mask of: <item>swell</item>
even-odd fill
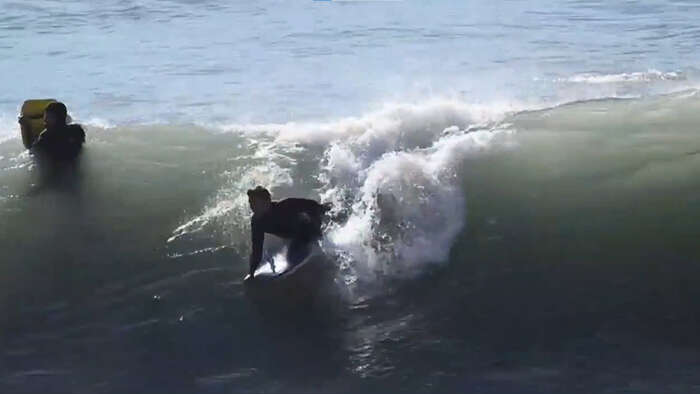
[[[85,206],[108,212],[107,206],[117,206],[128,217],[160,217],[159,221],[171,224],[154,232],[161,234],[154,246],[174,259],[230,248],[245,256],[248,246],[246,189],[261,184],[271,188],[275,196],[304,196],[332,203],[334,219],[327,229],[326,248],[347,271],[350,281],[378,276],[414,276],[435,263],[448,263],[453,246],[469,221],[472,187],[465,187],[468,164],[496,161],[502,168],[492,180],[482,174],[469,174],[483,184],[502,181],[504,188],[517,183],[516,192],[530,192],[530,186],[510,180],[515,172],[539,184],[556,175],[561,184],[571,184],[580,199],[591,198],[584,182],[599,182],[613,188],[663,189],[669,183],[660,172],[669,170],[683,180],[693,173],[697,137],[688,127],[696,122],[696,90],[638,100],[600,100],[576,102],[541,110],[518,110],[511,106],[476,106],[453,100],[430,101],[423,104],[393,104],[363,116],[328,122],[255,125],[231,125],[215,130],[194,126],[159,125],[107,128],[89,126],[91,141],[88,145],[80,193],[90,193]],[[43,195],[32,191],[41,181],[41,172],[27,154],[21,154],[16,138],[2,143],[3,197],[8,214],[29,210]],[[504,163],[519,159],[523,166],[505,171]],[[145,193],[137,185],[148,185],[152,191]],[[176,212],[169,218],[161,216],[161,211]],[[137,201],[149,202],[137,208]]]
[[[457,387],[466,365],[480,379],[505,381],[578,376],[579,368],[566,363],[576,353],[588,372],[602,376],[612,367],[630,371],[633,363],[616,359],[613,354],[633,355],[641,348],[651,369],[655,345],[696,347],[697,265],[700,255],[697,244],[700,178],[697,92],[689,92],[643,99],[586,101],[537,111],[502,111],[450,101],[395,106],[354,118],[315,124],[260,125],[219,130],[188,125],[160,125],[101,128],[88,126],[89,141],[76,174],[50,184],[16,138],[0,144],[0,246],[4,252],[0,278],[4,354],[3,384],[13,389],[28,383],[29,376],[70,376],[77,388],[107,382],[112,389],[125,391],[139,385],[157,385],[156,392],[237,386],[274,388],[275,379],[301,388],[298,371],[289,369],[303,349],[306,371],[332,388],[339,371],[356,388],[385,378],[404,388],[407,381],[425,383],[425,369]],[[329,312],[287,302],[259,309],[246,295],[241,282],[248,252],[248,215],[244,190],[258,183],[270,186],[275,197],[304,196],[331,202],[335,208],[323,247],[340,270],[334,284],[348,296]],[[156,384],[175,377],[186,389]],[[533,354],[532,344],[548,350]]]

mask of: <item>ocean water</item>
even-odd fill
[[[177,0],[117,1],[0,1],[0,256],[0,391],[10,393],[466,392],[489,393],[700,393],[700,245],[700,106],[699,3],[676,1],[473,1],[467,2],[359,1],[229,2]],[[269,187],[275,198],[310,197],[334,205],[321,242],[324,254],[282,284],[252,287],[242,285],[250,249],[246,189],[259,184]],[[48,168],[23,149],[15,117],[25,98],[60,98],[88,132],[85,150],[73,169]]]

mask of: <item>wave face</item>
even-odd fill
[[[119,392],[139,386],[154,392],[216,392],[233,388],[279,391],[309,389],[308,378],[318,382],[319,391],[363,390],[377,384],[390,390],[430,384],[449,390],[475,383],[498,390],[546,383],[555,390],[585,372],[595,377],[581,389],[594,391],[623,384],[639,367],[693,374],[693,363],[673,364],[696,357],[697,263],[700,253],[697,243],[700,181],[699,92],[691,91],[642,99],[584,101],[545,109],[516,111],[498,106],[476,106],[453,100],[434,100],[419,104],[392,104],[360,116],[331,121],[270,124],[231,124],[216,129],[184,125],[88,127],[89,141],[75,175],[48,173],[13,139],[0,144],[1,267],[0,305],[3,315],[3,387],[30,392],[54,385],[76,389],[99,385],[106,392]],[[338,269],[312,298],[253,301],[241,285],[250,245],[245,190],[257,184],[269,185],[275,197],[305,196],[334,204],[323,242],[327,262]],[[663,375],[643,380],[645,387],[661,387],[671,382]],[[611,368],[620,372],[621,381],[602,379]]]

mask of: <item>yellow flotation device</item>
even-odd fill
[[[20,124],[22,139],[25,147],[29,148],[44,129],[43,115],[45,110],[49,104],[56,102],[56,99],[34,99],[30,100],[26,100],[22,105],[20,117]]]

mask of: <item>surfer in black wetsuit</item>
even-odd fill
[[[249,264],[249,272],[251,279],[261,260],[265,233],[272,234],[282,238],[291,240],[289,250],[293,251],[300,248],[317,239],[322,235],[321,230],[323,215],[329,208],[313,200],[298,198],[290,198],[279,201],[272,201],[270,192],[261,185],[247,191],[250,207],[253,212],[251,219],[252,247]]]
[[[67,108],[63,103],[55,102],[48,105],[44,113],[45,130],[41,132],[30,148],[34,152],[54,160],[69,160],[75,158],[79,153],[85,141],[85,133],[81,126],[77,124],[67,124]]]

